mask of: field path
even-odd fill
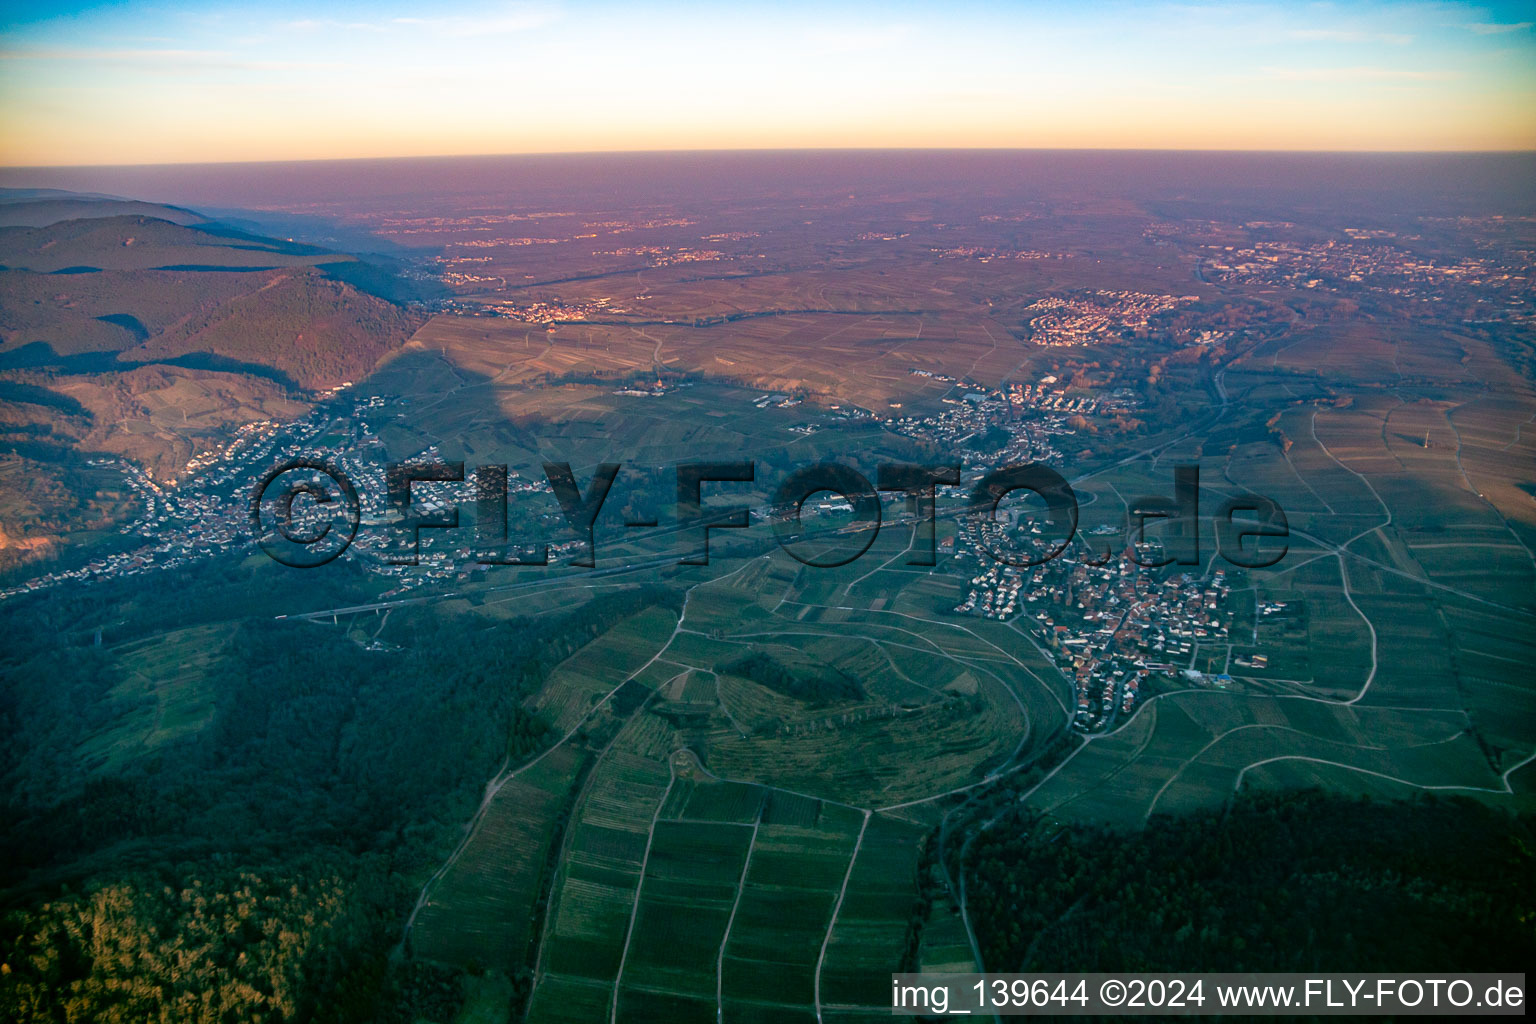
[[[823,1018],[821,998],[821,974],[827,951],[856,861],[871,817],[871,811],[865,810],[858,835],[833,908],[820,950],[815,970],[814,981],[814,1004],[817,1021],[821,1022]],[[741,880],[745,881],[745,869]]]
[[[1345,560],[1346,549],[1356,540],[1370,533],[1391,525],[1393,521],[1393,512],[1367,477],[1338,459],[1318,436],[1316,430],[1316,408],[1311,418],[1311,430],[1313,438],[1325,454],[1340,467],[1355,475],[1369,490],[1382,509],[1386,517],[1385,521],[1356,534],[1334,548],[1340,570],[1343,595],[1346,601],[1365,623],[1369,631],[1371,644],[1371,667],[1366,679],[1356,696],[1342,703],[1352,705],[1365,697],[1376,677],[1379,665],[1379,647],[1377,631],[1369,617],[1359,608],[1351,593],[1348,566]]]
[[[1536,760],[1536,751],[1500,774],[1501,788],[1438,784],[1423,784],[1369,769],[1306,755],[1282,755],[1254,762],[1244,767],[1239,773],[1234,785],[1234,792],[1241,788],[1244,777],[1249,770],[1267,764],[1281,761],[1296,760],[1328,765],[1392,781],[1418,789],[1428,791],[1482,792],[1503,795],[1512,795],[1514,791],[1509,781],[1510,775]]]
[[[767,801],[760,799],[756,816],[752,826],[752,832],[747,853],[744,859],[730,913],[719,945],[717,957],[717,1022],[723,1022],[723,961],[750,868],[752,856]]]
[[[655,811],[647,834],[646,848],[639,869],[639,874],[620,961],[615,974],[610,1005],[610,1022],[617,1024],[620,986],[637,921],[649,860],[653,845],[655,829],[663,809],[677,778],[677,753],[669,762],[671,772],[668,785],[664,791]]]
[[[653,664],[658,661],[683,629],[690,597],[697,587],[734,575],[753,562],[748,561],[730,572],[689,586],[685,592],[682,608],[672,633],[651,658],[613,687],[555,743],[533,758],[514,768],[510,768],[510,754],[497,773],[487,785],[481,803],[465,827],[465,835],[451,854],[423,886],[403,929],[397,952],[403,949],[420,911],[428,904],[431,891],[458,860],[478,832],[493,800],[511,780],[539,763],[581,731],[591,717],[603,708],[623,686],[640,675]]]
[[[1471,403],[1464,403],[1445,411],[1444,418],[1451,428],[1456,438],[1456,445],[1455,457],[1458,470],[1469,491],[1477,496],[1498,517],[1504,528],[1525,552],[1532,563],[1533,569],[1536,569],[1536,555],[1516,530],[1511,527],[1505,514],[1476,487],[1470,479],[1462,461],[1463,449],[1463,441],[1461,433],[1454,419],[1454,414]],[[1517,438],[1521,428],[1518,425],[1516,431]]]

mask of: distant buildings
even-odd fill
[[[1198,296],[1157,295],[1131,291],[1097,290],[1064,297],[1052,296],[1040,299],[1025,308],[1029,341],[1045,346],[1074,346],[1121,339],[1126,331],[1145,331],[1154,316],[1174,310],[1181,304],[1198,301]]]
[[[954,611],[1004,621],[1017,618],[1055,660],[1074,688],[1074,727],[1090,733],[1111,727],[1118,716],[1130,712],[1155,676],[1207,685],[1229,685],[1232,677],[1197,670],[1194,665],[1203,646],[1219,651],[1224,669],[1230,654],[1229,637],[1233,616],[1225,573],[1219,570],[1207,577],[1149,569],[1122,555],[1095,566],[1068,554],[1026,568],[1000,563],[982,552],[1007,549],[1040,559],[1060,543],[1041,534],[1037,525],[1027,530],[979,516],[962,517],[954,557],[961,566],[975,558],[980,570],[961,588],[966,595]],[[1159,561],[1156,545],[1145,545],[1135,555],[1143,562]],[[1268,659],[1259,654],[1243,661],[1244,667],[1263,668]]]

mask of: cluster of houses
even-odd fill
[[[387,530],[377,529],[391,521],[385,472],[389,460],[381,440],[371,432],[364,414],[389,404],[389,398],[374,396],[351,401],[325,402],[294,422],[258,421],[240,427],[231,438],[195,455],[175,479],[157,480],[152,472],[116,456],[91,459],[91,465],[116,468],[139,501],[137,518],[121,527],[122,535],[140,538],[142,543],[73,568],[53,571],[0,590],[0,599],[47,588],[69,581],[86,582],[176,567],[251,544],[250,505],[251,487],[274,465],[296,458],[314,459],[335,467],[351,482],[358,494],[362,526],[346,555],[368,572],[397,577],[402,589],[467,573],[477,564],[469,547],[473,531],[463,531],[465,542],[462,552],[431,546],[417,568],[395,565],[386,557]],[[463,484],[420,484],[413,486],[413,503],[419,511],[443,510],[474,498],[473,473]],[[335,512],[333,508],[298,500],[291,505],[292,529],[301,534]],[[512,471],[507,482],[509,496],[552,492],[545,479],[527,480]],[[405,461],[433,461],[442,458],[433,447]],[[551,545],[551,558],[570,552],[579,542]],[[335,400],[348,386],[340,385],[317,396]],[[322,444],[322,433],[335,440]]]
[[[1098,411],[1100,399],[1095,395],[1083,395],[1069,396],[1065,389],[1054,387],[1058,379],[1052,375],[1035,384],[1011,384],[1006,392],[1007,401],[1017,408],[1028,407],[1044,411],[1055,411],[1070,414],[1091,414]]]
[[[1171,311],[1181,304],[1198,301],[1198,296],[1159,295],[1130,291],[1101,289],[1086,294],[1067,296],[1049,296],[1036,301],[1025,309],[1030,340],[1043,346],[1073,346],[1120,339],[1126,332],[1145,330],[1153,316]]]
[[[44,589],[70,581],[83,582],[140,574],[157,569],[174,568],[250,541],[248,489],[274,461],[312,451],[312,441],[325,429],[330,416],[317,409],[301,420],[285,424],[262,420],[241,426],[229,440],[197,454],[173,478],[157,479],[154,472],[128,460],[110,456],[89,459],[89,465],[116,468],[139,502],[136,518],[119,528],[123,536],[141,538],[142,544],[103,556],[81,566],[53,571],[0,590],[0,599]]]
[[[966,463],[986,462],[1000,465],[1012,462],[1045,461],[1061,457],[1051,438],[1073,432],[1064,423],[1069,410],[1056,411],[1025,404],[1021,384],[1007,390],[989,389],[922,370],[912,370],[912,374],[953,382],[961,396],[940,399],[947,408],[932,415],[903,414],[886,417],[883,421],[888,430],[941,447]],[[1000,430],[1005,438],[1001,448],[995,447],[999,436],[993,428]]]
[[[1228,283],[1275,285],[1312,289],[1354,285],[1400,297],[1436,303],[1447,301],[1446,286],[1468,286],[1467,297],[1485,307],[1479,316],[1528,322],[1536,318],[1536,303],[1532,300],[1530,263],[1502,263],[1486,255],[1441,260],[1382,241],[1392,233],[1345,228],[1350,240],[1329,239],[1317,242],[1285,241],[1254,241],[1245,246],[1206,244],[1205,271],[1211,279]]]
[[[1215,645],[1230,659],[1229,637],[1234,614],[1230,598],[1231,588],[1222,569],[1204,576],[1147,567],[1162,560],[1162,546],[1152,541],[1096,565],[1065,553],[1049,559],[1045,557],[1063,544],[1033,523],[1027,527],[988,517],[970,516],[961,518],[954,557],[962,566],[973,558],[978,565],[955,612],[999,620],[1015,620],[1027,628],[1073,683],[1075,702],[1074,727],[1089,733],[1112,727],[1117,717],[1131,711],[1153,677],[1226,685],[1230,680],[1225,671],[1211,675],[1194,669],[1201,645]],[[1246,667],[1264,668],[1268,660],[1262,654],[1238,659]],[[1037,564],[1019,567],[996,560],[993,551],[1017,561],[1044,559]]]
[[[657,267],[688,263],[721,261],[730,258],[726,253],[715,250],[698,250],[687,247],[675,248],[664,245],[643,245],[622,247],[594,252],[594,256],[644,257],[650,266]]]
[[[633,384],[614,389],[613,394],[622,396],[643,397],[659,397],[677,389],[690,386],[692,382],[683,380],[666,380],[658,375],[653,384]]]
[[[946,248],[930,248],[931,252],[941,259],[967,258],[986,263],[996,260],[1026,260],[1061,259],[1067,258],[1065,254],[1034,250],[976,246],[961,246]]]
[[[480,314],[509,318],[520,322],[547,325],[560,322],[583,321],[602,315],[615,315],[625,313],[624,309],[612,305],[612,297],[600,297],[591,300],[571,302],[561,301],[524,301],[500,300],[476,305],[472,311]]]

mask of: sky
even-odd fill
[[[0,166],[96,165],[473,154],[740,148],[969,147],[1291,150],[1536,150],[1536,1],[1520,3],[949,3],[663,3],[300,3],[161,2],[16,4],[0,14]]]

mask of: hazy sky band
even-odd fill
[[[442,7],[366,4],[167,4],[45,5],[5,13],[0,48],[0,165],[51,165],[604,150],[850,146],[1433,150],[1536,150],[1536,4],[963,4],[944,8],[888,3],[727,8],[701,4],[503,4]]]

